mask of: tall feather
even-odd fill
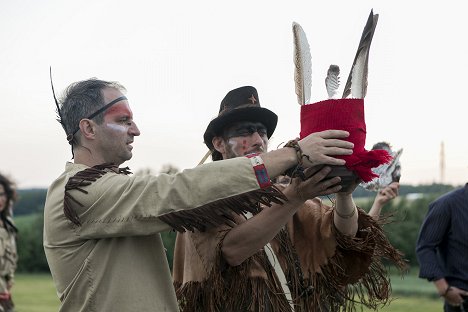
[[[335,98],[338,89],[340,84],[339,80],[339,76],[340,72],[339,66],[335,65],[330,65],[330,66],[327,72],[327,76],[325,80],[325,83],[329,99],[331,99]]]
[[[372,9],[369,16],[363,31],[356,55],[346,84],[344,89],[342,98],[346,98],[351,94],[353,98],[364,98],[366,94],[368,82],[367,80],[368,72],[368,60],[370,47],[378,19],[378,14],[374,15]]]
[[[295,85],[295,89],[297,96],[298,103],[302,105],[310,103],[311,94],[312,76],[312,69],[310,47],[306,35],[301,26],[297,23],[293,22],[292,29],[293,29],[294,47],[294,58],[295,70],[294,75]]]

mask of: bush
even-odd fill
[[[36,214],[21,218],[18,218],[17,225],[19,230],[17,242],[19,259],[18,266],[18,272],[49,272],[49,268],[46,259],[43,247],[43,213],[38,213]]]

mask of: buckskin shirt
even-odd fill
[[[227,197],[259,190],[259,184],[249,159],[240,158],[218,163],[210,163],[173,176],[162,174],[158,176],[137,176],[121,174],[118,170],[106,169],[96,170],[80,164],[67,163],[65,172],[49,187],[44,212],[44,249],[61,304],[60,311],[84,312],[153,311],[179,311],[164,249],[159,232],[171,230],[170,222],[174,216],[177,224],[188,227],[203,227],[204,218],[199,218],[191,224],[193,217],[201,214],[197,209]],[[73,223],[64,213],[64,196],[68,209],[75,218]],[[222,175],[231,179],[218,179]]]
[[[178,234],[174,254],[173,279],[179,303],[183,312],[208,312],[223,311],[228,312],[343,311],[354,311],[356,303],[360,302],[373,309],[388,302],[390,295],[390,286],[387,272],[381,261],[381,257],[389,259],[401,268],[406,267],[401,254],[389,243],[380,225],[363,211],[359,209],[358,233],[353,237],[341,234],[334,226],[333,218],[334,208],[324,205],[318,198],[305,202],[282,230],[267,246],[246,260],[240,266],[230,267],[223,259],[221,248],[223,239],[232,227],[225,225],[203,232],[197,231]],[[284,274],[290,294],[286,295],[274,261],[269,260],[269,254],[274,253]],[[239,224],[247,221],[243,215],[235,215],[235,222]]]

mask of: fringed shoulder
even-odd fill
[[[90,185],[101,177],[108,172],[113,172],[117,174],[123,174],[127,175],[131,173],[128,167],[120,168],[114,164],[108,163],[94,166],[81,171],[77,173],[72,177],[70,178],[65,186],[64,203],[64,213],[66,217],[76,225],[80,227],[81,222],[77,213],[72,207],[72,202],[82,207],[84,206],[74,198],[68,191],[77,190],[85,194],[89,192],[82,188]]]
[[[190,210],[182,210],[166,214],[158,217],[162,221],[168,224],[176,230],[180,232],[199,230],[200,231],[205,231],[207,227],[215,227],[225,224],[229,224],[233,222],[232,213],[241,214],[249,212],[253,214],[258,213],[259,208],[259,204],[270,206],[274,203],[281,204],[288,199],[276,186],[273,185],[266,188],[260,189],[234,196],[218,200]]]

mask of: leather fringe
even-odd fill
[[[88,192],[82,188],[90,185],[94,182],[108,172],[113,172],[117,174],[123,174],[127,175],[131,173],[128,167],[120,168],[116,165],[111,163],[107,163],[105,164],[97,165],[86,169],[77,173],[72,177],[70,178],[65,186],[64,203],[64,212],[65,216],[77,226],[81,226],[81,222],[77,213],[72,207],[73,202],[83,208],[83,205],[74,198],[69,192],[71,190],[77,190],[85,194],[88,194]]]
[[[321,272],[306,271],[299,262],[299,257],[286,230],[282,230],[275,238],[279,245],[278,257],[284,259],[287,267],[283,268],[291,293],[295,312],[346,312],[355,311],[362,305],[374,310],[390,302],[391,286],[387,271],[382,262],[382,258],[390,260],[402,271],[407,268],[407,264],[403,259],[403,255],[390,244],[383,231],[381,224],[370,217],[362,210],[358,209],[359,213],[359,230],[356,237],[345,236],[333,228],[334,234],[337,240],[337,248],[334,256],[328,259],[327,263],[321,267]],[[191,281],[184,284],[174,283],[181,312],[249,311],[262,312],[271,311],[276,312],[293,311],[283,291],[273,268],[263,250],[251,257],[239,266],[231,267],[224,264],[221,252],[222,238],[218,246],[217,262],[205,281]],[[265,270],[267,278],[249,276],[250,270],[254,261]],[[362,265],[356,265],[355,261],[361,261]],[[357,270],[352,268],[362,268]]]
[[[221,245],[223,240],[222,239],[217,247],[218,256],[216,257],[217,262],[209,274],[207,279],[201,282],[195,281],[191,281],[182,285],[180,282],[174,282],[180,310],[182,312],[215,312],[219,311],[228,312],[292,312],[290,304],[284,295],[280,282],[275,273],[274,269],[271,265],[265,252],[262,250],[246,260],[241,265],[233,267],[226,265],[222,256]],[[254,262],[262,267],[265,271],[267,278],[259,277],[251,277],[249,273]]]
[[[199,230],[203,232],[208,227],[214,227],[225,224],[232,224],[233,220],[231,214],[241,214],[249,212],[255,214],[259,212],[259,204],[269,206],[273,203],[281,204],[288,199],[276,186],[273,185],[266,188],[261,189],[230,197],[218,200],[196,208],[188,210],[183,210],[159,216],[158,218],[180,232]]]
[[[403,259],[403,255],[390,244],[380,225],[363,211],[359,210],[359,230],[356,237],[351,237],[340,233],[334,227],[334,234],[337,240],[337,247],[335,255],[328,260],[327,264],[321,267],[321,272],[298,272],[297,266],[288,266],[285,271],[287,278],[291,278],[290,285],[296,312],[317,311],[325,311],[329,312],[338,311],[346,312],[356,311],[357,305],[363,305],[370,309],[376,309],[389,303],[391,292],[391,286],[387,271],[382,262],[382,258],[392,261],[402,272],[407,268],[407,264]],[[292,247],[285,247],[284,245],[291,244],[289,238],[277,236],[280,243],[280,253]],[[365,271],[353,271],[352,267],[359,267],[366,268]],[[363,265],[357,266],[352,263],[358,261],[363,262]],[[293,263],[291,259],[287,259],[288,263]],[[302,274],[306,275],[306,279],[302,279]]]

